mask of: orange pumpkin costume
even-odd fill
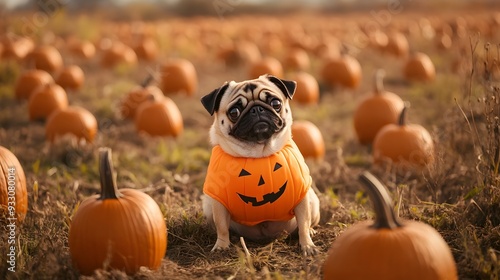
[[[238,223],[251,226],[266,221],[287,221],[294,217],[294,208],[300,203],[307,193],[312,183],[312,179],[304,159],[295,143],[291,139],[279,152],[264,158],[255,158],[233,157],[222,150],[218,145],[213,147],[211,157],[203,190],[205,194],[215,199],[224,205],[231,215],[232,220]]]

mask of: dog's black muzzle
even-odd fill
[[[229,134],[239,139],[254,142],[263,142],[272,137],[272,135],[280,131],[284,126],[284,122],[272,107],[271,107],[266,104],[258,103],[253,105],[243,112],[242,115],[232,128]]]

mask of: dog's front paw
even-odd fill
[[[212,249],[211,252],[213,252],[217,250],[223,250],[228,249],[230,244],[229,240],[227,240],[217,239],[216,243]]]
[[[311,235],[316,234],[315,230],[311,228],[308,228],[304,230],[302,235],[299,234],[299,243],[301,247],[302,254],[306,256],[309,255],[315,255],[317,254],[319,250],[318,249],[315,245],[311,238]]]
[[[317,247],[313,244],[308,244],[304,245],[301,245],[301,250],[303,255],[308,256],[310,256],[318,254],[319,251]]]

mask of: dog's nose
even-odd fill
[[[257,115],[264,112],[264,108],[261,106],[259,105],[257,105],[253,107],[250,110],[250,114],[253,115]]]

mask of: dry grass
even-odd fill
[[[149,278],[180,279],[206,278],[217,279],[320,279],[322,263],[334,239],[353,223],[372,217],[370,204],[356,179],[360,171],[370,170],[386,184],[392,195],[400,217],[429,223],[438,230],[452,249],[461,279],[498,279],[500,271],[499,259],[500,243],[500,134],[499,130],[500,100],[499,80],[492,64],[498,62],[496,45],[492,42],[487,53],[483,48],[486,41],[472,36],[462,42],[468,49],[462,73],[456,74],[449,70],[451,54],[440,52],[430,45],[415,39],[415,45],[422,46],[436,58],[437,80],[430,84],[405,83],[400,74],[401,61],[380,55],[369,49],[363,49],[357,56],[362,63],[364,74],[362,88],[352,93],[345,90],[323,88],[320,105],[310,107],[293,104],[294,119],[308,119],[315,123],[323,133],[327,151],[323,161],[308,161],[321,202],[321,222],[313,239],[321,251],[317,256],[304,257],[300,254],[297,236],[285,236],[268,244],[258,244],[245,239],[248,254],[238,236],[231,236],[232,248],[226,252],[209,252],[216,239],[215,231],[206,224],[201,212],[200,196],[210,153],[210,144],[206,141],[211,120],[199,102],[199,97],[228,80],[243,80],[246,74],[244,67],[226,69],[205,59],[193,58],[200,80],[200,91],[196,97],[172,96],[184,116],[185,132],[177,139],[154,139],[136,134],[133,124],[119,118],[116,113],[119,99],[155,67],[154,63],[143,63],[132,69],[101,70],[95,61],[82,65],[87,74],[87,83],[81,91],[70,95],[70,102],[90,108],[99,121],[100,131],[95,144],[77,148],[63,144],[51,147],[45,142],[43,123],[28,122],[26,103],[15,101],[11,92],[16,78],[24,66],[0,61],[0,143],[14,152],[22,163],[27,176],[29,196],[29,213],[18,233],[19,249],[15,273],[10,273],[5,262],[0,263],[0,279],[145,279]],[[112,147],[120,188],[129,187],[142,190],[153,197],[164,213],[168,229],[168,249],[160,269],[155,271],[142,270],[130,277],[119,271],[98,271],[91,277],[82,277],[73,269],[68,249],[68,229],[74,210],[82,199],[100,190],[95,151],[102,146]],[[386,88],[412,102],[411,121],[423,124],[431,133],[436,143],[437,163],[427,170],[417,173],[402,173],[394,166],[372,166],[370,148],[357,144],[350,118],[356,103],[364,93],[371,91],[371,74],[377,67],[384,67],[388,73]],[[7,252],[6,235],[1,233],[0,253]],[[84,21],[79,21],[81,30],[87,27]],[[79,30],[90,35],[96,32]]]

